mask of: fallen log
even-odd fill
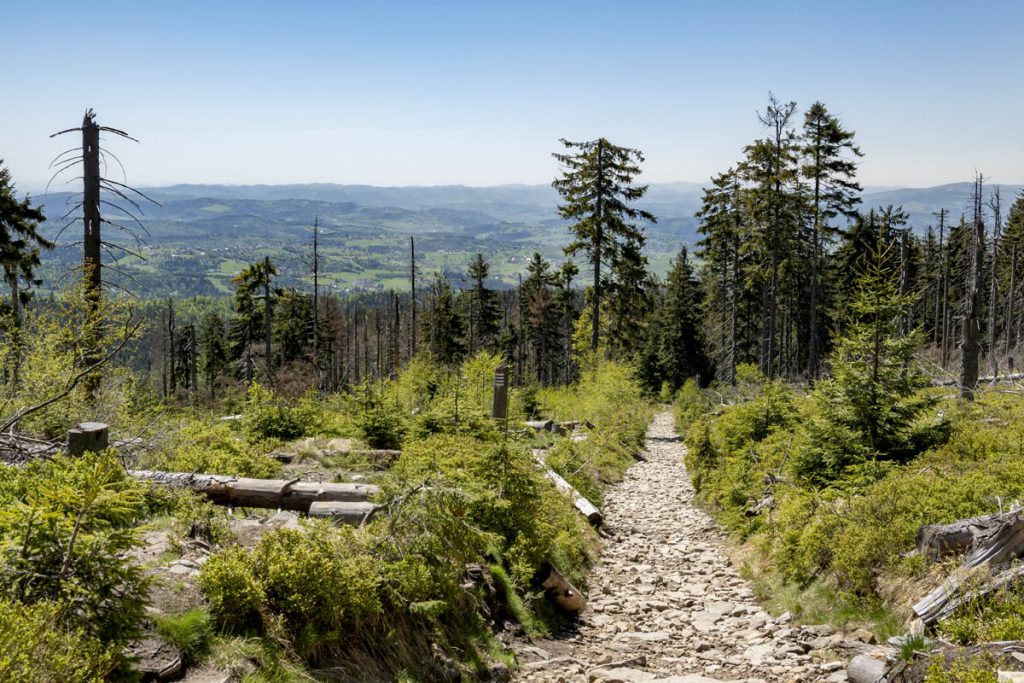
[[[570,616],[576,617],[586,609],[586,600],[578,590],[550,563],[545,562],[534,577],[533,584],[544,589],[545,595],[559,610]]]
[[[314,502],[309,505],[308,517],[326,518],[354,526],[361,526],[370,520],[380,507],[368,502]]]
[[[913,606],[913,612],[928,627],[954,614],[960,607],[1008,585],[1024,575],[1024,565],[1016,565],[1005,570],[986,580],[978,588],[970,589],[965,584],[971,584],[967,580],[968,574],[957,574],[946,579],[942,584]]]
[[[886,683],[887,679],[887,667],[886,663],[867,655],[858,655],[852,659],[848,666],[847,672],[847,676],[849,683]]]
[[[309,512],[311,505],[318,502],[337,502],[362,503],[379,492],[378,487],[369,484],[316,482],[293,480],[257,479],[219,475],[141,470],[130,470],[129,474],[136,478],[171,487],[188,488],[204,494],[214,503],[239,507],[255,507]]]
[[[569,497],[575,507],[588,521],[592,526],[599,527],[603,521],[603,515],[600,510],[581,494],[568,482],[556,472],[547,466],[542,450],[534,449],[533,455],[536,462],[543,467],[547,478],[553,483],[558,490]]]

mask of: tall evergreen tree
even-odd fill
[[[38,232],[39,224],[45,221],[45,217],[40,209],[33,207],[28,196],[19,201],[16,196],[10,172],[0,159],[0,266],[3,270],[4,280],[10,291],[10,307],[15,327],[20,325],[22,307],[26,302],[29,294],[28,286],[39,284],[34,272],[40,264],[39,254],[41,249],[49,249],[55,246]]]
[[[275,297],[271,287],[272,278],[278,274],[276,266],[267,258],[248,266],[231,280],[235,287],[235,315],[230,334],[230,346],[233,357],[237,359],[248,358],[254,345],[258,340],[263,339],[264,345],[265,364],[269,374],[273,359],[269,355],[271,340],[271,330],[274,301]]]
[[[530,346],[530,355],[537,380],[542,384],[548,385],[554,383],[557,378],[562,356],[560,352],[560,317],[557,302],[552,290],[557,278],[550,270],[550,264],[536,251],[527,266],[527,276],[524,280],[520,289],[520,306],[526,322],[526,333]]]
[[[703,387],[710,382],[712,372],[699,316],[702,306],[702,293],[686,250],[684,247],[673,261],[666,279],[662,303],[658,310],[658,353],[660,373],[663,380],[668,381],[673,392],[679,389],[686,380],[692,378],[697,379]]]
[[[856,163],[845,154],[855,157],[864,156],[854,142],[854,133],[843,128],[838,118],[830,114],[824,104],[816,101],[805,114],[801,144],[803,160],[801,173],[811,187],[811,219],[810,223],[811,253],[808,356],[808,375],[812,380],[819,375],[819,354],[822,340],[819,322],[822,296],[820,276],[822,268],[823,252],[837,233],[837,228],[830,223],[839,216],[851,217],[859,201],[860,186],[856,181]]]
[[[457,364],[465,354],[465,348],[462,337],[463,324],[455,303],[455,299],[449,280],[440,273],[437,273],[431,286],[432,292],[432,307],[423,318],[423,335],[428,338],[431,355],[437,361],[445,365]]]
[[[637,224],[638,219],[655,222],[655,216],[631,205],[645,195],[648,186],[635,185],[634,180],[641,171],[643,156],[640,151],[614,145],[603,137],[593,141],[579,142],[560,140],[569,153],[553,155],[562,166],[562,175],[552,183],[565,202],[558,207],[561,218],[571,221],[570,230],[575,238],[565,250],[568,255],[584,252],[593,270],[591,297],[592,314],[591,350],[597,350],[599,343],[601,307],[610,279],[603,268],[609,266],[631,267],[644,241],[643,231]]]
[[[768,377],[774,377],[779,367],[779,316],[781,287],[787,266],[798,251],[797,242],[802,208],[798,185],[797,140],[791,124],[796,107],[795,102],[780,103],[774,95],[770,95],[768,108],[758,117],[769,135],[747,147],[741,171],[751,186],[751,216],[754,228],[751,240],[745,246],[750,251],[757,250],[759,264],[756,272],[760,282],[765,313],[762,324],[761,368]]]
[[[473,355],[478,349],[488,348],[493,344],[499,329],[501,313],[496,293],[484,285],[489,273],[490,266],[481,253],[477,253],[468,266],[467,273],[472,283],[468,296],[469,304],[468,326],[469,330],[468,351]]]
[[[198,343],[201,351],[203,375],[211,399],[216,398],[216,387],[228,364],[228,344],[223,319],[216,312],[210,312],[203,319],[200,327]]]
[[[749,353],[750,340],[740,339],[746,336],[740,322],[741,302],[746,296],[743,278],[746,261],[741,256],[741,245],[745,238],[744,213],[745,195],[739,175],[734,168],[711,178],[712,186],[704,189],[702,208],[696,213],[699,220],[698,230],[704,236],[698,245],[698,255],[705,265],[705,274],[711,296],[707,302],[711,337],[717,343],[714,352],[721,378],[734,382],[737,363]]]

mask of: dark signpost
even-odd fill
[[[509,368],[505,365],[501,365],[495,370],[494,385],[494,391],[492,409],[492,417],[504,421],[505,430],[507,433],[508,411],[508,398]]]

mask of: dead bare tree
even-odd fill
[[[962,327],[961,378],[960,394],[963,399],[973,401],[979,375],[979,337],[981,298],[980,287],[984,257],[984,225],[982,213],[982,188],[984,180],[982,174],[976,174],[973,197],[973,236],[970,254],[970,265],[965,302],[965,310]]]
[[[104,281],[102,256],[105,252],[117,266],[118,254],[126,254],[145,260],[141,253],[142,234],[148,234],[141,220],[142,208],[141,201],[159,204],[140,191],[128,185],[123,165],[114,154],[101,145],[101,132],[139,142],[122,130],[97,124],[95,111],[90,108],[85,113],[81,126],[52,133],[51,138],[79,131],[82,136],[81,146],[68,149],[57,156],[51,163],[54,173],[49,182],[81,165],[81,175],[70,180],[82,180],[83,189],[80,201],[73,203],[61,219],[65,221],[58,233],[58,238],[69,227],[79,221],[83,223],[82,254],[82,270],[89,315],[98,318],[104,284],[118,286]],[[103,237],[102,227],[104,223],[125,234],[132,240],[134,249]],[[121,167],[124,182],[114,180],[106,174],[108,156]],[[96,352],[83,356],[82,367],[98,366]],[[98,387],[99,374],[84,378],[90,394]],[[104,216],[101,207],[108,207],[115,217]],[[90,334],[95,342],[99,337],[99,329],[94,329]],[[86,346],[96,346],[86,339]],[[97,326],[103,322],[97,319]]]

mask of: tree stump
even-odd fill
[[[68,439],[67,452],[73,456],[80,456],[87,452],[98,452],[106,449],[109,444],[109,430],[107,424],[96,422],[85,422],[68,431]]]

